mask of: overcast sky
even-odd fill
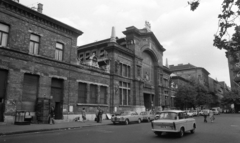
[[[83,35],[78,38],[78,46],[94,42],[103,39],[110,38],[111,31],[111,27],[114,26],[116,30],[116,37],[124,37],[122,31],[125,31],[126,27],[133,26],[140,29],[145,27],[145,21],[149,21],[151,25],[151,29],[159,41],[166,50],[163,57],[164,65],[167,57],[169,65],[185,64],[189,63],[198,67],[203,67],[209,72],[211,77],[220,81],[225,81],[228,86],[230,86],[230,82],[228,65],[224,50],[220,50],[213,46],[213,35],[217,32],[218,22],[218,15],[221,11],[221,2],[224,0],[201,0],[198,8],[194,12],[190,10],[190,6],[186,2],[190,0],[20,0],[20,3],[30,7],[37,7],[37,3],[43,3],[43,13],[78,29],[84,32]]]

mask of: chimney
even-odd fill
[[[43,9],[43,4],[39,3],[38,2],[38,6],[37,11],[40,13],[42,13]]]
[[[169,68],[168,61],[167,57],[166,60],[166,67]]]
[[[111,42],[117,43],[116,42],[115,29],[115,27],[112,27],[112,31],[110,41]]]

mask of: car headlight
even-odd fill
[[[122,117],[119,119],[122,121],[124,121],[124,118]]]

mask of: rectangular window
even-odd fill
[[[130,83],[122,82],[120,82],[119,91],[119,101],[120,105],[130,105]]]
[[[139,66],[137,66],[137,76],[140,77],[141,77],[141,67]]]
[[[90,53],[88,52],[86,53],[85,54],[85,60],[89,60],[90,57]]]
[[[97,85],[95,85],[91,84],[90,87],[90,103],[95,104],[97,103]]]
[[[56,44],[55,55],[55,59],[61,61],[63,60],[63,44],[57,42]]]
[[[100,50],[100,58],[103,58],[105,56],[105,52],[102,48],[102,50]]]
[[[126,77],[127,77],[127,67],[124,63],[123,65],[123,76]]]
[[[107,87],[103,86],[101,86],[100,89],[100,104],[107,104]]]
[[[130,77],[131,76],[131,72],[130,74],[131,71],[130,68],[131,70],[130,66],[127,66],[127,77]]]
[[[8,35],[9,31],[9,26],[8,26],[4,24],[0,23],[0,46],[7,46]]]
[[[87,93],[87,84],[85,83],[79,83],[78,86],[78,103],[86,103]]]
[[[119,71],[119,75],[122,76],[122,68],[123,64],[121,62],[119,65],[120,70]]]
[[[32,34],[31,33],[30,38],[29,53],[31,54],[38,55],[40,42],[40,37],[37,35]]]
[[[84,55],[83,54],[79,54],[79,61],[82,63],[84,60]]]

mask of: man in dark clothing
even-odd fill
[[[101,123],[102,121],[102,117],[103,111],[99,106],[98,108],[98,112],[97,117],[98,115],[98,121],[96,122]]]
[[[49,124],[55,124],[54,119],[55,114],[54,111],[54,106],[52,106],[50,107],[49,118]]]

